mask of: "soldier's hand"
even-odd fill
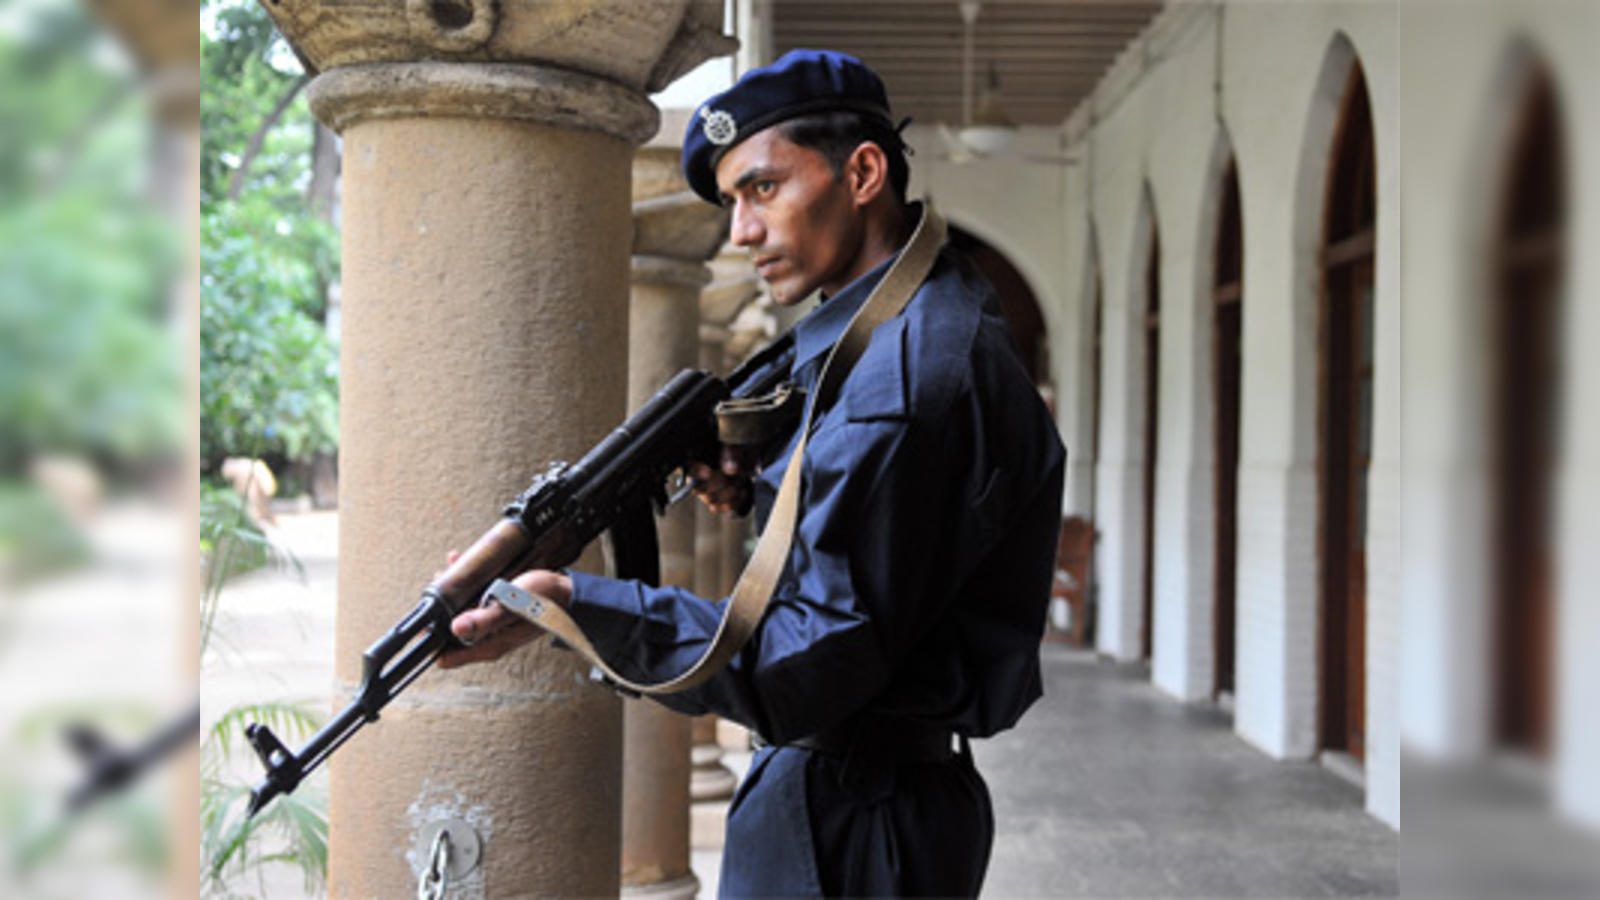
[[[695,493],[708,508],[717,513],[733,513],[741,516],[749,512],[753,499],[751,481],[754,471],[754,463],[750,453],[745,448],[723,445],[718,469],[702,462],[693,464],[689,472]]]
[[[446,651],[437,660],[441,668],[450,669],[473,663],[496,660],[539,636],[540,629],[495,603],[487,606],[468,609],[458,614],[451,622],[452,633],[466,645]],[[561,573],[545,570],[529,570],[512,581],[519,588],[546,598],[564,607],[571,601],[571,579]],[[449,558],[452,563],[457,554],[452,553]]]

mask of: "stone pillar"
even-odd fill
[[[730,516],[724,516],[719,523],[719,538],[721,545],[719,553],[720,572],[719,579],[725,587],[725,592],[729,594],[742,571],[746,561],[745,538],[749,531],[749,519]]]
[[[699,60],[681,50],[697,33],[683,3],[632,4],[609,0],[400,3],[379,7],[307,0],[279,0],[266,7],[303,58],[322,72],[308,88],[312,109],[344,138],[340,572],[335,703],[346,703],[359,683],[361,651],[409,609],[448,548],[463,548],[495,522],[499,509],[550,459],[574,459],[615,425],[625,411],[630,163],[634,147],[655,131],[657,115],[646,94]],[[415,892],[430,825],[460,822],[483,842],[477,866],[452,878],[452,896],[615,895],[618,889],[621,758],[621,705],[609,691],[588,684],[577,658],[539,641],[497,663],[425,675],[331,760],[329,893],[334,897],[405,896]]]
[[[716,742],[716,715],[706,715],[694,719],[690,796],[696,804],[726,800],[732,796],[738,778],[721,761],[722,749]],[[694,591],[702,597],[725,597],[731,592],[731,586],[723,577],[723,556],[722,521],[728,517],[713,514],[701,503],[696,502],[695,563]],[[698,329],[700,369],[723,373],[726,369],[723,348],[726,334],[724,330],[701,324]],[[706,846],[707,841],[697,836],[696,846]],[[697,833],[705,829],[697,825]]]
[[[732,797],[737,781],[736,775],[722,762],[723,749],[717,739],[717,717],[713,713],[693,718],[692,739],[692,771],[689,797],[696,803],[726,800]]]
[[[746,344],[744,330],[736,327],[742,310],[758,295],[761,283],[752,268],[746,252],[725,244],[711,266],[715,277],[700,294],[700,368],[725,372],[744,357],[730,357],[729,344]],[[742,536],[748,529],[748,520],[713,515],[702,507],[697,514],[696,557],[696,591],[703,596],[725,596],[730,594],[743,566]],[[693,799],[713,803],[730,798],[738,779],[722,760],[723,748],[719,742],[716,717],[708,716],[695,721]],[[708,814],[696,817],[697,845],[720,846],[721,819]],[[717,836],[714,840],[700,834],[714,829]]]
[[[698,362],[698,296],[712,275],[703,262],[725,237],[727,213],[702,201],[689,190],[678,171],[678,149],[673,146],[651,146],[635,154],[633,187],[634,235],[629,350],[629,407],[638,408],[679,371]],[[649,700],[625,703],[621,887],[624,897],[692,898],[700,886],[691,870],[689,850],[690,720]],[[694,587],[695,503],[690,501],[673,506],[658,522],[662,583]]]
[[[699,596],[713,598],[725,596],[721,579],[721,561],[720,516],[710,512],[703,503],[696,502],[696,524],[694,590]],[[701,324],[699,331],[699,348],[698,365],[702,370],[714,372],[724,371],[722,347],[725,331]]]
[[[777,336],[776,319],[768,310],[764,298],[752,289],[745,297],[727,328],[723,351],[724,367],[731,368],[741,363]],[[722,548],[719,555],[721,578],[725,592],[731,592],[746,563],[748,556],[747,543],[754,533],[754,518],[725,516],[720,523]],[[743,266],[748,273],[748,262]]]

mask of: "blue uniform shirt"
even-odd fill
[[[692,716],[709,712],[743,723],[776,745],[839,728],[855,717],[909,719],[979,738],[1010,727],[1041,692],[1038,658],[1058,531],[1065,453],[1051,419],[1016,354],[989,284],[961,255],[947,246],[903,313],[880,326],[829,409],[817,412],[804,462],[801,512],[788,563],[759,630],[726,670],[694,690],[657,699]],[[699,657],[715,635],[726,601],[700,598],[685,590],[573,573],[572,614],[605,657],[629,679],[660,682],[681,673]],[[818,893],[813,860],[783,843],[812,836],[789,833],[806,822],[801,758],[770,760],[764,750],[748,775],[730,823],[728,866],[753,865],[749,891]],[[797,325],[792,379],[810,389],[830,348],[891,263],[887,261],[824,302]],[[756,477],[757,515],[764,521],[796,442],[795,434]],[[732,860],[740,810],[756,781],[771,810],[744,816],[757,860]]]
[[[858,710],[916,718],[980,738],[1011,726],[1040,692],[1038,661],[1059,518],[1064,453],[1051,420],[1018,359],[987,282],[948,246],[904,313],[879,327],[831,408],[817,415],[804,463],[803,504],[790,559],[761,628],[728,669],[698,689],[660,699],[689,715],[712,712],[746,725],[776,744],[826,730]],[[676,675],[697,660],[714,635],[726,601],[700,598],[679,587],[653,587],[574,572],[571,612],[605,657],[631,679],[660,681]],[[794,379],[809,388],[829,348],[890,265],[887,261],[830,298],[795,326]],[[793,438],[756,480],[757,512],[763,521],[793,449]]]

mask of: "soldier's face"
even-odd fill
[[[863,225],[860,212],[845,181],[818,151],[793,144],[775,127],[764,130],[738,144],[721,159],[716,170],[719,193],[732,212],[730,238],[736,246],[747,248],[761,278],[769,284],[774,301],[782,306],[797,303],[819,287],[831,294],[844,287],[862,244]]]

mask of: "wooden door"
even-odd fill
[[[1550,753],[1553,663],[1552,628],[1551,472],[1557,444],[1556,415],[1559,299],[1564,268],[1564,163],[1556,100],[1548,75],[1542,73],[1531,81],[1512,148],[1511,164],[1501,211],[1500,240],[1494,261],[1497,295],[1493,316],[1495,390],[1493,396],[1493,545],[1495,604],[1495,735],[1499,743],[1544,758]]]
[[[1242,364],[1242,229],[1236,165],[1231,160],[1223,180],[1216,249],[1213,338],[1215,549],[1214,572],[1214,694],[1234,691],[1236,597],[1237,492]]]
[[[1364,759],[1365,628],[1367,489],[1372,447],[1374,350],[1375,172],[1371,119],[1362,71],[1356,65],[1348,83],[1332,158],[1322,252],[1323,280],[1321,378],[1321,659],[1321,745]]]
[[[1143,505],[1142,542],[1143,546],[1141,652],[1143,658],[1150,659],[1153,648],[1153,574],[1155,550],[1153,538],[1156,506],[1156,465],[1158,449],[1158,429],[1160,345],[1159,240],[1152,217],[1151,243],[1145,274],[1147,306],[1144,323],[1145,375],[1144,418],[1145,426],[1144,456],[1142,477]]]

